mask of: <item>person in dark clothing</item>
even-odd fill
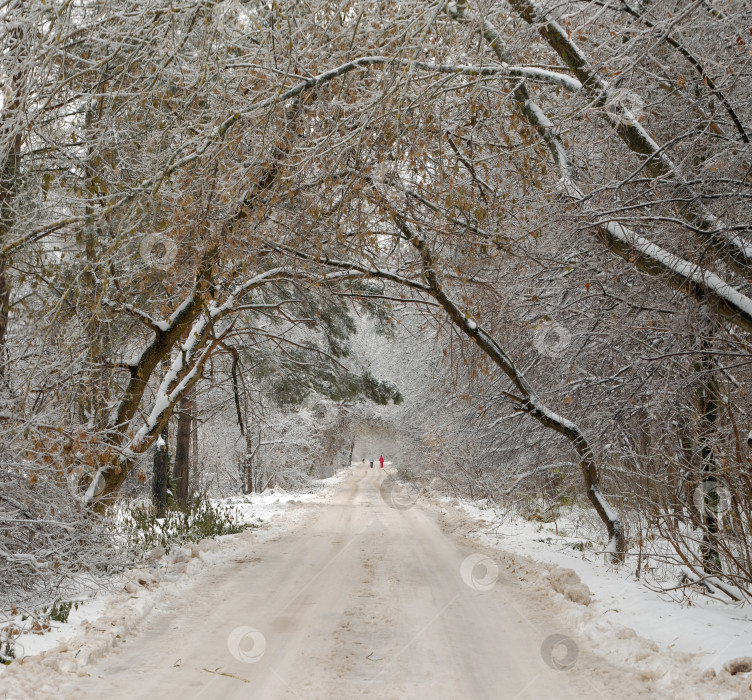
[[[374,464],[374,458],[372,457],[370,457],[370,467],[373,468]]]

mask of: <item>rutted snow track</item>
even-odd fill
[[[305,506],[310,509],[297,527],[275,539],[257,542],[252,531],[245,534],[237,561],[207,568],[181,596],[171,599],[116,651],[87,668],[89,678],[72,678],[59,689],[66,698],[325,698],[462,698],[590,698],[635,697],[636,680],[624,686],[624,674],[584,650],[573,634],[557,625],[551,604],[536,603],[520,580],[494,568],[476,570],[477,578],[468,580],[467,557],[487,555],[481,548],[443,534],[434,511],[419,504],[402,510],[387,506],[378,490],[386,475],[381,469],[354,467],[328,503]],[[556,651],[560,666],[577,657],[572,670],[557,670],[543,659],[555,633],[570,641]]]

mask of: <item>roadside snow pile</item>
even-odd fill
[[[617,666],[632,669],[662,697],[703,698],[727,698],[748,697],[752,692],[752,608],[726,603],[691,590],[662,590],[676,587],[657,580],[649,561],[637,579],[635,561],[617,567],[609,563],[597,543],[589,546],[582,514],[575,509],[551,523],[526,521],[508,512],[494,511],[485,503],[473,503],[452,498],[432,496],[430,500],[441,508],[440,523],[450,531],[464,531],[469,538],[498,552],[498,562],[515,576],[522,562],[530,585],[543,597],[549,597],[563,618],[589,646],[592,651]],[[576,531],[577,537],[567,536]]]
[[[589,605],[591,601],[591,592],[587,585],[583,584],[577,573],[571,568],[566,569],[558,567],[554,567],[550,572],[549,577],[552,588],[559,593],[563,595],[571,601],[583,605]]]

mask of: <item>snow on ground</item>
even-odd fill
[[[427,500],[445,512],[454,510],[470,520],[469,538],[499,552],[498,562],[514,568],[536,583],[550,586],[563,569],[572,569],[592,593],[589,605],[578,605],[552,590],[550,595],[560,598],[559,606],[565,616],[580,633],[593,644],[593,649],[611,660],[619,657],[626,663],[637,666],[648,656],[653,656],[652,669],[642,671],[660,675],[672,663],[679,666],[686,665],[695,681],[730,675],[722,668],[732,660],[752,656],[752,609],[750,605],[728,604],[694,592],[663,593],[655,589],[672,588],[679,578],[668,572],[643,571],[638,581],[634,559],[619,567],[609,563],[604,554],[587,547],[588,537],[566,535],[583,529],[582,511],[574,509],[554,523],[531,522],[511,513],[489,508],[485,502],[477,503],[432,495]],[[745,674],[747,685],[752,696],[752,676]],[[643,644],[628,644],[629,639],[642,640]]]
[[[503,567],[533,592],[546,598],[553,609],[592,651],[662,691],[659,697],[706,698],[737,698],[752,695],[752,677],[748,672],[733,676],[723,668],[730,660],[752,656],[752,609],[748,606],[728,605],[699,594],[661,593],[653,590],[662,576],[664,585],[671,587],[670,572],[646,571],[637,580],[634,561],[616,568],[588,542],[598,539],[586,521],[589,513],[572,509],[555,523],[532,522],[488,506],[430,493],[419,497],[425,506],[437,512],[441,528],[465,538],[480,551],[492,552],[495,567]],[[206,567],[235,560],[250,541],[264,543],[293,528],[315,505],[329,502],[347,473],[346,469],[307,493],[287,493],[277,488],[262,493],[224,499],[224,503],[237,508],[246,523],[259,526],[240,533],[188,545],[168,554],[155,550],[143,568],[125,572],[110,592],[101,593],[72,610],[66,624],[52,622],[52,630],[40,635],[24,634],[19,638],[17,661],[0,669],[0,699],[27,697],[30,682],[43,695],[52,696],[60,671],[85,676],[89,665],[123,643],[145,618],[185,592]],[[567,591],[559,584],[572,576],[586,584],[593,596],[581,587]],[[565,575],[561,569],[572,569],[575,574]]]
[[[284,520],[284,528],[290,527],[298,522],[303,515],[303,511],[297,508],[289,508],[312,502],[325,502],[331,494],[332,488],[338,484],[344,477],[347,471],[343,470],[333,476],[316,482],[314,489],[306,492],[288,492],[279,487],[269,489],[260,494],[255,493],[221,499],[221,503],[234,509],[241,515],[244,523],[251,525],[263,525],[259,536],[261,541],[273,536],[275,529],[281,528]],[[280,515],[284,515],[283,521],[278,519]],[[269,524],[274,524],[275,528],[270,528]]]
[[[468,546],[461,533],[448,537],[430,508],[411,508],[381,469],[354,468],[325,506],[315,503],[290,508],[306,514],[296,527],[259,544],[254,530],[236,538],[240,545],[231,559],[202,570],[187,587],[164,601],[134,634],[113,642],[114,652],[81,667],[73,664],[75,648],[30,661],[17,673],[17,681],[35,689],[13,700],[105,697],[342,698],[365,696],[381,700],[402,696],[416,700],[499,698],[559,698],[648,697],[646,684],[628,669],[617,669],[595,656],[584,644],[575,671],[562,676],[545,653],[545,641],[557,638],[551,633],[571,630],[559,622],[556,600],[520,584],[516,575],[503,575],[498,585],[484,592],[467,577]],[[244,637],[253,632],[253,654],[237,637],[238,630]],[[637,692],[624,694],[625,686]]]
[[[31,630],[27,621],[17,623],[22,632],[15,640],[15,661],[8,666],[0,665],[0,698],[10,699],[27,695],[19,688],[28,686],[28,678],[20,685],[20,677],[24,675],[24,660],[42,656],[44,664],[54,670],[83,672],[84,667],[126,640],[127,635],[168,597],[175,596],[190,585],[192,579],[207,566],[231,560],[243,545],[243,538],[252,537],[257,542],[264,542],[293,527],[304,515],[303,503],[327,503],[335,486],[343,479],[346,472],[342,471],[329,478],[318,481],[309,492],[297,493],[287,492],[277,487],[260,494],[250,494],[221,500],[238,511],[244,523],[252,527],[242,533],[204,540],[196,544],[190,544],[167,554],[158,547],[150,553],[149,560],[143,568],[130,570],[114,578],[110,589],[82,593],[78,607],[71,609],[66,623],[49,621],[50,628],[38,633]]]

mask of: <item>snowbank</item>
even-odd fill
[[[566,535],[584,530],[582,514],[574,509],[554,523],[529,522],[508,512],[494,511],[485,503],[475,503],[433,495],[426,502],[440,511],[449,530],[460,530],[471,539],[498,552],[498,563],[516,575],[524,574],[524,579],[537,590],[555,599],[557,609],[597,654],[603,656],[616,666],[634,668],[641,677],[666,693],[663,697],[702,698],[735,698],[752,694],[752,675],[743,669],[752,669],[752,611],[749,606],[727,604],[696,592],[660,593],[661,586],[648,569],[637,578],[635,560],[618,567],[609,563],[606,556],[588,547],[588,537]]]

